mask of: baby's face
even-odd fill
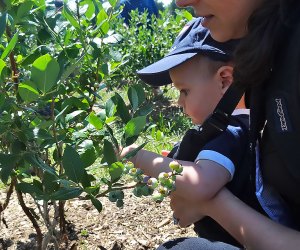
[[[175,87],[180,91],[180,95],[178,101],[179,106],[183,108],[184,113],[188,115],[192,120],[193,124],[198,125],[202,124],[207,117],[212,113],[215,107],[223,95],[222,88],[221,84],[216,76],[211,74],[208,70],[207,59],[203,58],[199,59],[197,56],[193,58],[175,68],[170,70],[170,76],[172,80]]]

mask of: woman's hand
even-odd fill
[[[200,220],[204,217],[202,213],[201,212],[201,208],[202,208],[199,203],[191,202],[190,198],[189,200],[185,199],[180,196],[176,195],[176,191],[172,192],[170,196],[171,200],[170,202],[170,206],[173,211],[173,215],[178,221],[179,226],[182,227],[187,227],[192,224]]]

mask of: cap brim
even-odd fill
[[[169,74],[169,70],[183,63],[191,58],[196,55],[198,54],[196,53],[185,53],[181,54],[177,54],[168,56],[138,71],[137,74],[140,78],[142,80],[146,83],[153,86],[161,86],[166,85],[172,83],[172,81]]]

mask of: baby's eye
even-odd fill
[[[186,89],[182,89],[181,88],[180,93],[185,95],[186,96],[187,96],[189,92],[190,91]]]

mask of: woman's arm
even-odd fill
[[[200,217],[203,214],[210,216],[216,221],[242,244],[248,249],[265,250],[300,249],[300,232],[290,229],[279,224],[262,215],[251,208],[237,198],[230,192],[224,188],[210,201],[198,204],[198,213]],[[179,219],[179,224],[184,227],[194,222],[189,220],[190,214],[188,218],[183,214],[176,213],[176,204],[173,199],[171,202],[171,207],[173,208],[175,216]],[[180,206],[180,210],[182,210],[182,206]]]
[[[192,200],[195,202],[199,202],[203,200],[211,199],[230,179],[230,173],[222,166],[210,160],[199,160],[196,164],[193,162],[177,160],[183,167],[183,171],[181,175],[176,177],[176,189],[174,193],[179,196]],[[134,163],[135,167],[142,169],[147,176],[157,177],[162,172],[170,172],[169,164],[173,159],[142,149],[130,160]],[[137,147],[135,144],[124,149],[121,155],[125,155],[132,150]]]

